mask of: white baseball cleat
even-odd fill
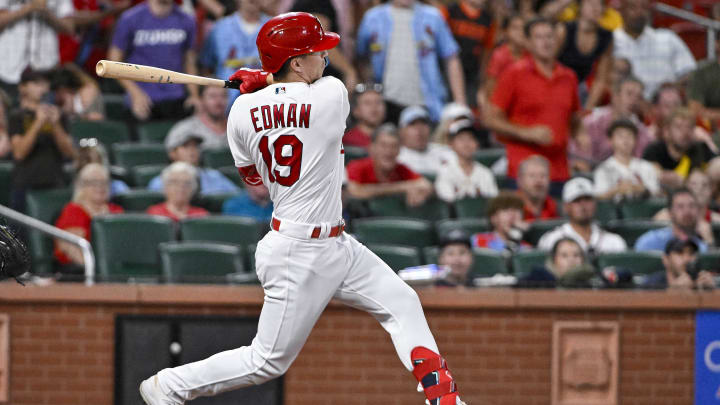
[[[461,400],[459,399],[461,398],[456,398],[456,405],[467,405],[466,403]],[[426,399],[425,402],[426,405],[431,405],[429,400]]]
[[[167,395],[163,393],[158,383],[158,379],[157,374],[141,382],[139,389],[140,394],[146,405],[183,405],[183,403],[173,400]]]

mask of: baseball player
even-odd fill
[[[234,103],[229,114],[227,135],[236,166],[248,184],[266,184],[275,207],[270,230],[256,246],[256,272],[265,292],[264,304],[260,315],[257,335],[249,346],[219,353],[201,361],[163,370],[141,383],[140,392],[147,405],[178,405],[192,399],[265,382],[284,374],[299,353],[314,325],[329,301],[334,298],[352,307],[367,311],[376,318],[390,335],[402,363],[413,373],[431,405],[463,405],[453,379],[430,331],[417,295],[381,259],[345,232],[341,214],[341,190],[344,168],[342,139],[349,110],[348,94],[342,82],[334,77],[322,77],[329,50],[339,44],[339,34],[324,31],[316,17],[306,13],[288,13],[271,18],[260,30],[256,41],[264,71],[243,69],[235,73],[229,80],[242,80],[241,95]],[[274,84],[267,85],[268,73],[274,73]]]

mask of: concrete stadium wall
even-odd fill
[[[694,311],[706,308],[720,309],[720,293],[637,292],[633,291],[552,291],[419,289],[431,328],[468,404],[549,404],[551,395],[552,322],[559,320],[619,321],[620,327],[620,403],[624,405],[693,403]],[[113,400],[114,344],[114,318],[116,314],[202,314],[248,316],[258,315],[263,301],[260,287],[122,285],[25,287],[3,282],[0,286],[0,312],[10,315],[10,402],[14,405],[111,405]],[[400,363],[389,338],[376,321],[367,314],[332,303],[317,324],[306,345],[285,379],[285,405],[422,404],[423,396],[415,391],[416,382]]]

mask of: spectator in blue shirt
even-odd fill
[[[217,21],[204,43],[199,60],[206,73],[212,72],[219,79],[226,80],[238,69],[244,67],[257,69],[261,68],[257,47],[255,42],[260,28],[270,17],[262,12],[258,1],[251,0],[238,0],[238,11]],[[228,106],[231,106],[234,100],[240,93],[236,90],[229,90],[228,95]]]
[[[222,213],[228,215],[232,215],[252,218],[260,222],[264,222],[269,223],[271,219],[273,210],[273,205],[269,195],[268,189],[263,185],[253,186],[247,185],[245,191],[232,198],[225,201],[222,208]]]
[[[165,139],[165,147],[172,162],[182,161],[190,164],[197,168],[200,187],[198,192],[202,195],[207,195],[225,193],[234,193],[239,191],[237,186],[220,172],[211,168],[203,168],[199,167],[200,159],[200,145],[204,139],[200,136],[187,132],[171,132]],[[148,190],[163,192],[163,182],[162,177],[158,175],[149,182]]]
[[[640,251],[647,251],[651,250],[664,251],[669,241],[674,238],[682,240],[692,240],[697,246],[699,251],[703,253],[707,251],[708,247],[714,244],[712,230],[699,225],[701,216],[700,207],[696,198],[691,191],[685,188],[681,188],[671,193],[668,202],[671,221],[670,226],[649,231],[644,234],[636,241],[635,250]]]
[[[444,60],[453,101],[466,104],[463,69],[459,58],[459,48],[439,10],[434,7],[412,0],[394,0],[372,8],[365,13],[358,30],[357,39],[357,52],[360,57],[367,57],[372,66],[373,81],[383,84],[385,98],[388,103],[388,120],[395,123],[402,108],[412,105],[421,104],[427,107],[434,122],[439,120],[442,108],[447,99],[447,93],[439,60]]]

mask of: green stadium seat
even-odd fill
[[[180,222],[180,230],[182,241],[209,241],[244,246],[257,243],[264,235],[268,228],[267,224],[261,223],[249,218],[233,216],[211,216],[185,219]]]
[[[438,261],[440,248],[437,246],[427,246],[422,249],[423,262],[426,264],[437,264]]]
[[[44,222],[52,225],[59,216],[62,210],[67,203],[71,201],[73,190],[69,188],[62,189],[44,190],[28,191],[26,198],[26,210],[28,215]],[[33,273],[46,275],[53,273],[54,253],[54,242],[52,238],[34,229],[29,229],[27,234],[28,240],[28,248],[31,256]]]
[[[715,241],[716,241],[716,245],[718,243],[720,243],[720,223],[714,222],[716,223],[712,223],[712,229]]]
[[[162,264],[163,280],[169,283],[225,284],[231,281],[235,275],[243,280],[253,281],[245,272],[243,251],[239,246],[226,244],[203,242],[173,242],[162,243],[158,245]]]
[[[239,193],[234,192],[232,193],[222,193],[205,195],[201,195],[197,204],[212,213],[221,213],[224,202],[229,199],[234,197]]]
[[[98,281],[120,282],[135,281],[157,281],[161,275],[161,265],[157,248],[160,243],[175,240],[175,229],[173,221],[169,218],[142,214],[116,214],[97,217],[92,220],[92,244],[96,257]]]
[[[648,275],[664,269],[661,252],[648,252],[626,251],[628,252],[608,253],[598,255],[598,268],[601,270],[609,266],[613,266],[625,268],[630,270],[635,274]]]
[[[611,221],[607,224],[606,229],[611,232],[619,234],[627,243],[629,248],[632,248],[639,237],[648,231],[668,226],[669,224],[665,222],[646,220],[641,220],[637,219],[635,220],[617,220]]]
[[[474,156],[474,160],[483,165],[489,168],[494,163],[501,158],[506,156],[506,152],[504,148],[491,148],[487,149],[481,149],[475,152]]]
[[[143,189],[130,189],[129,191],[117,195],[112,199],[123,208],[126,212],[145,212],[149,206],[163,202],[165,199],[164,193]]]
[[[10,194],[12,186],[12,173],[14,165],[12,162],[0,162],[0,204],[8,206],[10,201]]]
[[[110,147],[113,143],[131,142],[129,130],[125,122],[117,121],[80,121],[73,121],[70,125],[70,132],[73,138],[77,141],[83,138],[95,138],[106,147]]]
[[[513,274],[520,276],[529,273],[534,266],[543,266],[548,256],[548,252],[540,250],[528,250],[514,253],[511,260]]]
[[[405,195],[394,195],[391,196],[376,198],[368,200],[368,207],[374,216],[410,217],[435,221],[450,218],[450,213],[449,206],[444,202],[435,198],[428,199],[423,205],[415,207],[407,207],[405,203]]]
[[[595,219],[602,224],[606,224],[613,220],[618,219],[618,207],[611,201],[607,201],[597,200],[596,205],[596,212]]]
[[[349,146],[345,146],[344,149],[345,160],[344,158],[345,165],[354,160],[360,159],[364,158],[368,156],[368,152],[365,148],[359,147]]]
[[[451,230],[456,229],[462,229],[471,236],[477,233],[488,232],[491,230],[491,226],[487,220],[483,218],[466,218],[462,219],[449,219],[436,222],[436,227],[438,239]]]
[[[387,244],[411,246],[421,248],[427,246],[435,245],[435,234],[432,224],[428,221],[410,218],[364,218],[353,221],[353,230],[358,239],[367,244]]]
[[[170,130],[178,121],[153,121],[140,124],[137,129],[139,139],[141,143],[156,143],[163,144],[166,136]]]
[[[133,167],[130,170],[130,177],[132,185],[136,187],[147,187],[151,180],[155,177],[161,174],[162,170],[168,165],[143,165],[139,166]]]
[[[124,121],[127,117],[127,109],[125,105],[124,99],[124,95],[120,94],[110,94],[103,92],[103,100],[105,109],[105,113],[106,119],[120,121]]]
[[[157,165],[167,165],[169,162],[167,153],[164,146],[159,144],[120,143],[116,143],[111,147],[115,165],[125,168],[127,170],[135,166],[152,164]]]
[[[542,236],[542,235],[558,226],[559,226],[567,222],[567,219],[553,219],[549,220],[537,220],[531,223],[529,230],[525,232],[524,236],[524,240],[535,247]]]
[[[490,249],[476,248],[473,251],[473,265],[470,270],[470,278],[486,277],[490,277],[496,274],[506,274],[508,273],[506,257],[501,253]]]
[[[699,254],[697,261],[697,268],[701,270],[707,270],[715,272],[720,272],[720,250],[707,251],[709,252]]]
[[[659,211],[667,206],[667,200],[664,198],[651,198],[644,200],[636,200],[626,201],[621,204],[620,207],[621,214],[623,219],[650,219]]]
[[[246,255],[246,265],[248,265],[248,271],[251,272],[256,272],[255,255],[257,244],[254,243],[252,244],[247,245],[246,250],[247,254]]]
[[[417,247],[405,246],[401,246],[385,244],[380,245],[376,244],[370,244],[366,246],[381,259],[391,268],[396,272],[402,269],[409,267],[417,266],[421,265],[420,255],[420,251]]]
[[[474,198],[465,198],[454,202],[456,216],[459,218],[485,218],[487,209],[488,199],[483,197],[476,197]]]
[[[239,187],[244,188],[245,184],[242,177],[239,174],[238,169],[234,166],[223,166],[216,169],[219,171],[226,177],[234,183]]]
[[[215,168],[219,168],[225,166],[234,166],[234,160],[232,156],[231,152],[229,148],[219,148],[217,149],[207,149],[202,151],[202,161],[204,167]]]

